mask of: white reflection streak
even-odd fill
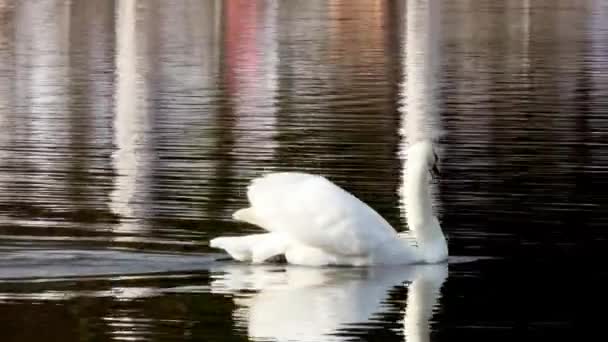
[[[523,40],[523,63],[525,70],[526,76],[529,72],[530,64],[529,52],[530,34],[530,0],[522,0],[522,18],[523,24],[522,22]]]
[[[103,321],[111,328],[111,335],[113,340],[118,341],[134,341],[149,340],[150,330],[151,326],[153,326],[153,320],[149,318],[133,317],[133,313],[131,310],[119,309],[111,316],[103,317]]]
[[[402,126],[400,130],[403,137],[401,144],[401,151],[404,159],[403,176],[405,176],[407,154],[405,152],[410,144],[422,139],[429,139],[436,140],[440,134],[439,110],[437,105],[440,50],[440,2],[431,0],[407,0],[407,13],[405,34],[403,70],[405,70],[404,81],[401,95],[404,105],[400,110],[402,117]],[[404,191],[400,191],[402,207],[405,202]],[[437,155],[439,155],[439,146],[435,145]],[[403,177],[402,186],[407,186]],[[436,189],[432,188],[431,193]]]
[[[439,2],[422,0],[407,0],[407,25],[405,33],[406,39],[404,46],[405,50],[404,70],[406,71],[403,94],[406,106],[401,108],[403,119],[402,133],[405,137],[408,144],[427,138],[437,138],[439,133],[438,110],[437,106],[438,84],[437,80],[439,65],[439,23],[440,19]]]
[[[140,229],[133,220],[134,214],[132,204],[137,188],[138,177],[141,170],[141,159],[138,155],[138,150],[143,142],[142,129],[144,117],[141,109],[144,101],[141,76],[138,72],[138,66],[136,24],[136,0],[119,0],[116,12],[116,71],[117,75],[115,99],[114,137],[117,148],[112,157],[115,170],[117,174],[114,187],[111,196],[110,206],[113,212],[120,217],[120,223],[116,230],[118,232],[132,232]]]
[[[37,169],[31,177],[34,187],[38,186],[37,194],[46,193],[44,197],[62,196],[66,187],[58,176],[51,183],[48,178],[65,168],[65,162],[57,156],[56,148],[65,146],[69,132],[67,125],[61,118],[68,111],[69,77],[69,58],[70,2],[66,0],[54,0],[50,1],[24,1],[16,5],[15,13],[16,61],[15,69],[17,81],[15,87],[21,124],[26,127],[18,139],[29,148],[30,153],[26,153],[23,158]],[[57,205],[58,201],[52,201],[49,206]],[[36,195],[28,200],[35,200]]]
[[[10,50],[12,46],[9,32],[9,24],[2,22],[0,25],[0,77],[6,81],[0,83],[0,132],[4,132],[0,136],[0,165],[4,165],[5,161],[10,155],[8,152],[9,136],[14,133],[10,131],[9,118],[11,107],[14,111],[13,100],[14,74],[12,70],[13,64]],[[0,186],[4,186],[4,181],[8,180],[5,173],[0,173]],[[0,3],[0,17],[4,16],[7,9]]]
[[[340,330],[348,328],[349,324],[363,324],[368,323],[384,310],[393,310],[385,302],[389,291],[405,282],[413,281],[409,289],[404,321],[405,333],[409,341],[428,341],[428,325],[439,295],[439,290],[447,277],[447,264],[391,268],[347,269],[339,268],[331,269],[296,267],[288,267],[282,272],[275,267],[256,267],[237,265],[230,266],[217,270],[222,272],[211,285],[212,293],[235,294],[234,301],[238,305],[233,314],[237,325],[243,325],[251,339],[287,341],[339,341],[350,340],[350,337],[336,335]],[[237,294],[244,290],[260,291],[250,297],[242,297]]]

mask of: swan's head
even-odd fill
[[[439,159],[437,154],[431,141],[429,140],[424,140],[417,142],[410,147],[408,153],[408,159],[413,161],[417,161],[425,164],[433,176],[433,177],[437,177],[439,174],[439,170],[438,165]]]

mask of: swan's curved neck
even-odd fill
[[[409,228],[413,233],[417,241],[422,259],[428,262],[442,261],[447,255],[447,245],[438,220],[434,217],[428,179],[429,175],[428,166],[424,160],[412,160],[407,164],[404,188],[405,205],[406,217]]]
[[[426,223],[433,219],[432,204],[429,190],[428,175],[428,168],[424,162],[416,161],[411,161],[406,168],[405,187],[404,185],[405,197],[405,204],[406,216],[410,229],[417,230],[418,225]]]

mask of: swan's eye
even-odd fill
[[[437,154],[433,151],[434,160],[431,166],[431,174],[433,178],[438,178],[440,174],[438,166],[439,159]]]

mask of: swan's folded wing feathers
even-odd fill
[[[403,231],[398,233],[397,235],[401,240],[406,242],[411,246],[417,247],[418,245],[417,240],[413,232],[409,230],[407,231]]]
[[[332,253],[347,255],[363,255],[387,240],[395,238],[396,232],[379,214],[355,197],[323,177],[301,173],[274,173],[255,179],[248,188],[248,196],[259,226],[271,232],[281,232],[296,240]]]

